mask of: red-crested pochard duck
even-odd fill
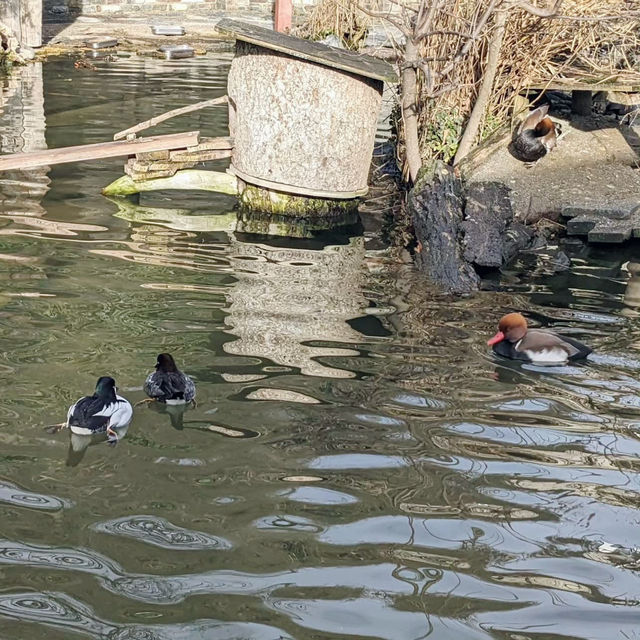
[[[547,330],[537,329],[528,329],[525,317],[519,313],[511,313],[502,317],[498,326],[498,332],[487,342],[496,354],[513,359],[529,361],[535,364],[544,365],[561,365],[570,360],[576,360],[585,358],[591,353],[592,349],[576,340],[565,336],[561,336]]]

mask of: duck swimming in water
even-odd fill
[[[515,155],[524,162],[535,162],[547,154],[556,146],[559,136],[559,127],[547,116],[549,105],[542,105],[531,112],[521,125],[513,144]]]
[[[147,377],[144,386],[144,390],[151,400],[155,400],[170,405],[182,405],[195,402],[196,388],[192,379],[179,370],[171,354],[167,353],[162,353],[157,356],[156,370]]]
[[[561,336],[547,330],[539,329],[528,329],[526,320],[521,313],[511,313],[502,317],[498,326],[498,332],[486,343],[493,347],[493,351],[497,354],[508,358],[527,361],[540,365],[561,365],[570,360],[584,359],[591,353],[592,349],[576,340],[565,336]]]
[[[85,396],[69,407],[66,423],[49,428],[50,433],[54,433],[64,428],[69,428],[73,435],[90,436],[101,433],[106,433],[108,442],[114,446],[118,440],[117,430],[126,428],[130,423],[133,413],[132,405],[124,398],[117,395],[115,381],[112,377],[104,376],[98,379],[94,394],[90,396]]]

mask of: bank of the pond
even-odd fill
[[[434,282],[449,291],[459,293],[473,291],[481,287],[481,279],[488,271],[501,269],[514,260],[520,251],[539,251],[566,234],[584,236],[590,241],[619,242],[640,234],[640,216],[631,213],[640,202],[640,175],[637,168],[640,134],[640,126],[622,125],[617,117],[596,116],[563,122],[565,134],[560,146],[531,168],[512,156],[509,150],[510,132],[486,144],[461,165],[460,173],[447,173],[442,166],[427,169],[409,196],[404,223],[400,220],[390,236],[398,246],[416,247],[416,263]],[[134,17],[80,17],[70,24],[48,24],[45,28],[46,45],[39,56],[71,52],[79,57],[130,55],[154,56],[163,44],[190,44],[198,54],[231,50],[234,42],[216,30],[216,25],[223,14],[205,16],[161,16],[139,13]],[[109,50],[94,53],[82,48],[87,38],[116,37],[119,43],[116,55]],[[170,37],[154,35],[152,25],[173,23],[185,27],[185,36]],[[387,179],[384,186],[385,213],[374,205],[378,223],[394,206]],[[553,263],[559,271],[567,267],[563,250],[556,248]],[[238,18],[269,26],[269,18],[237,14]],[[373,200],[371,196],[361,209],[369,213]]]
[[[427,275],[446,290],[456,293],[470,292],[478,289],[487,270],[504,268],[521,251],[543,252],[549,257],[548,245],[552,246],[548,268],[560,271],[568,268],[569,260],[556,241],[566,236],[575,236],[590,242],[616,244],[640,236],[640,173],[638,169],[640,146],[640,127],[629,117],[625,123],[613,114],[567,119],[562,124],[564,136],[555,150],[531,166],[513,157],[510,148],[512,132],[506,131],[481,147],[455,171],[441,164],[425,168],[409,197],[408,213],[416,235],[417,246],[416,263]]]

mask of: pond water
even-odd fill
[[[136,206],[103,199],[99,190],[122,173],[121,159],[2,174],[0,190],[0,634],[3,640],[98,638],[241,640],[381,638],[392,640],[532,640],[640,638],[640,462],[640,333],[637,247],[591,249],[574,246],[570,270],[551,276],[544,260],[517,262],[489,292],[454,301],[433,294],[418,275],[387,260],[371,232],[302,241],[265,239],[233,233],[233,199],[209,194],[154,194]],[[2,81],[0,135],[3,152],[95,142],[158,112],[225,93],[229,54],[178,62],[129,59],[95,62],[97,70],[75,69],[71,58],[33,66]],[[48,435],[42,427],[62,420],[70,402],[92,391],[98,375],[114,375],[121,393],[135,403],[144,398],[142,383],[160,351],[169,351],[197,382],[198,406],[179,417],[145,405],[137,408],[127,436],[113,449],[98,441],[79,453],[70,451],[68,434]],[[496,360],[485,347],[500,314],[524,309],[536,324],[558,328],[590,343],[597,352],[588,363],[547,369]],[[205,136],[226,134],[226,109],[213,108],[162,125],[158,132],[200,129]]]

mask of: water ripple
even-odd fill
[[[73,506],[72,502],[53,496],[27,491],[11,483],[4,481],[0,481],[0,502],[4,502],[16,506],[26,507],[31,509],[35,509],[51,511],[58,511],[62,509],[67,509]]]
[[[196,620],[186,623],[159,625],[120,624],[100,619],[92,609],[83,603],[64,594],[52,592],[36,593],[26,593],[0,595],[0,616],[22,622],[29,622],[55,628],[87,634],[90,638],[117,640],[189,640],[196,638],[203,640],[237,640],[241,638],[248,640],[294,640],[291,636],[280,630],[268,625],[258,623],[210,620]]]
[[[165,519],[154,516],[137,515],[120,518],[93,524],[92,528],[97,531],[109,534],[133,538],[139,541],[169,550],[227,550],[232,548],[232,544],[226,539],[201,532],[190,530],[175,526]]]

